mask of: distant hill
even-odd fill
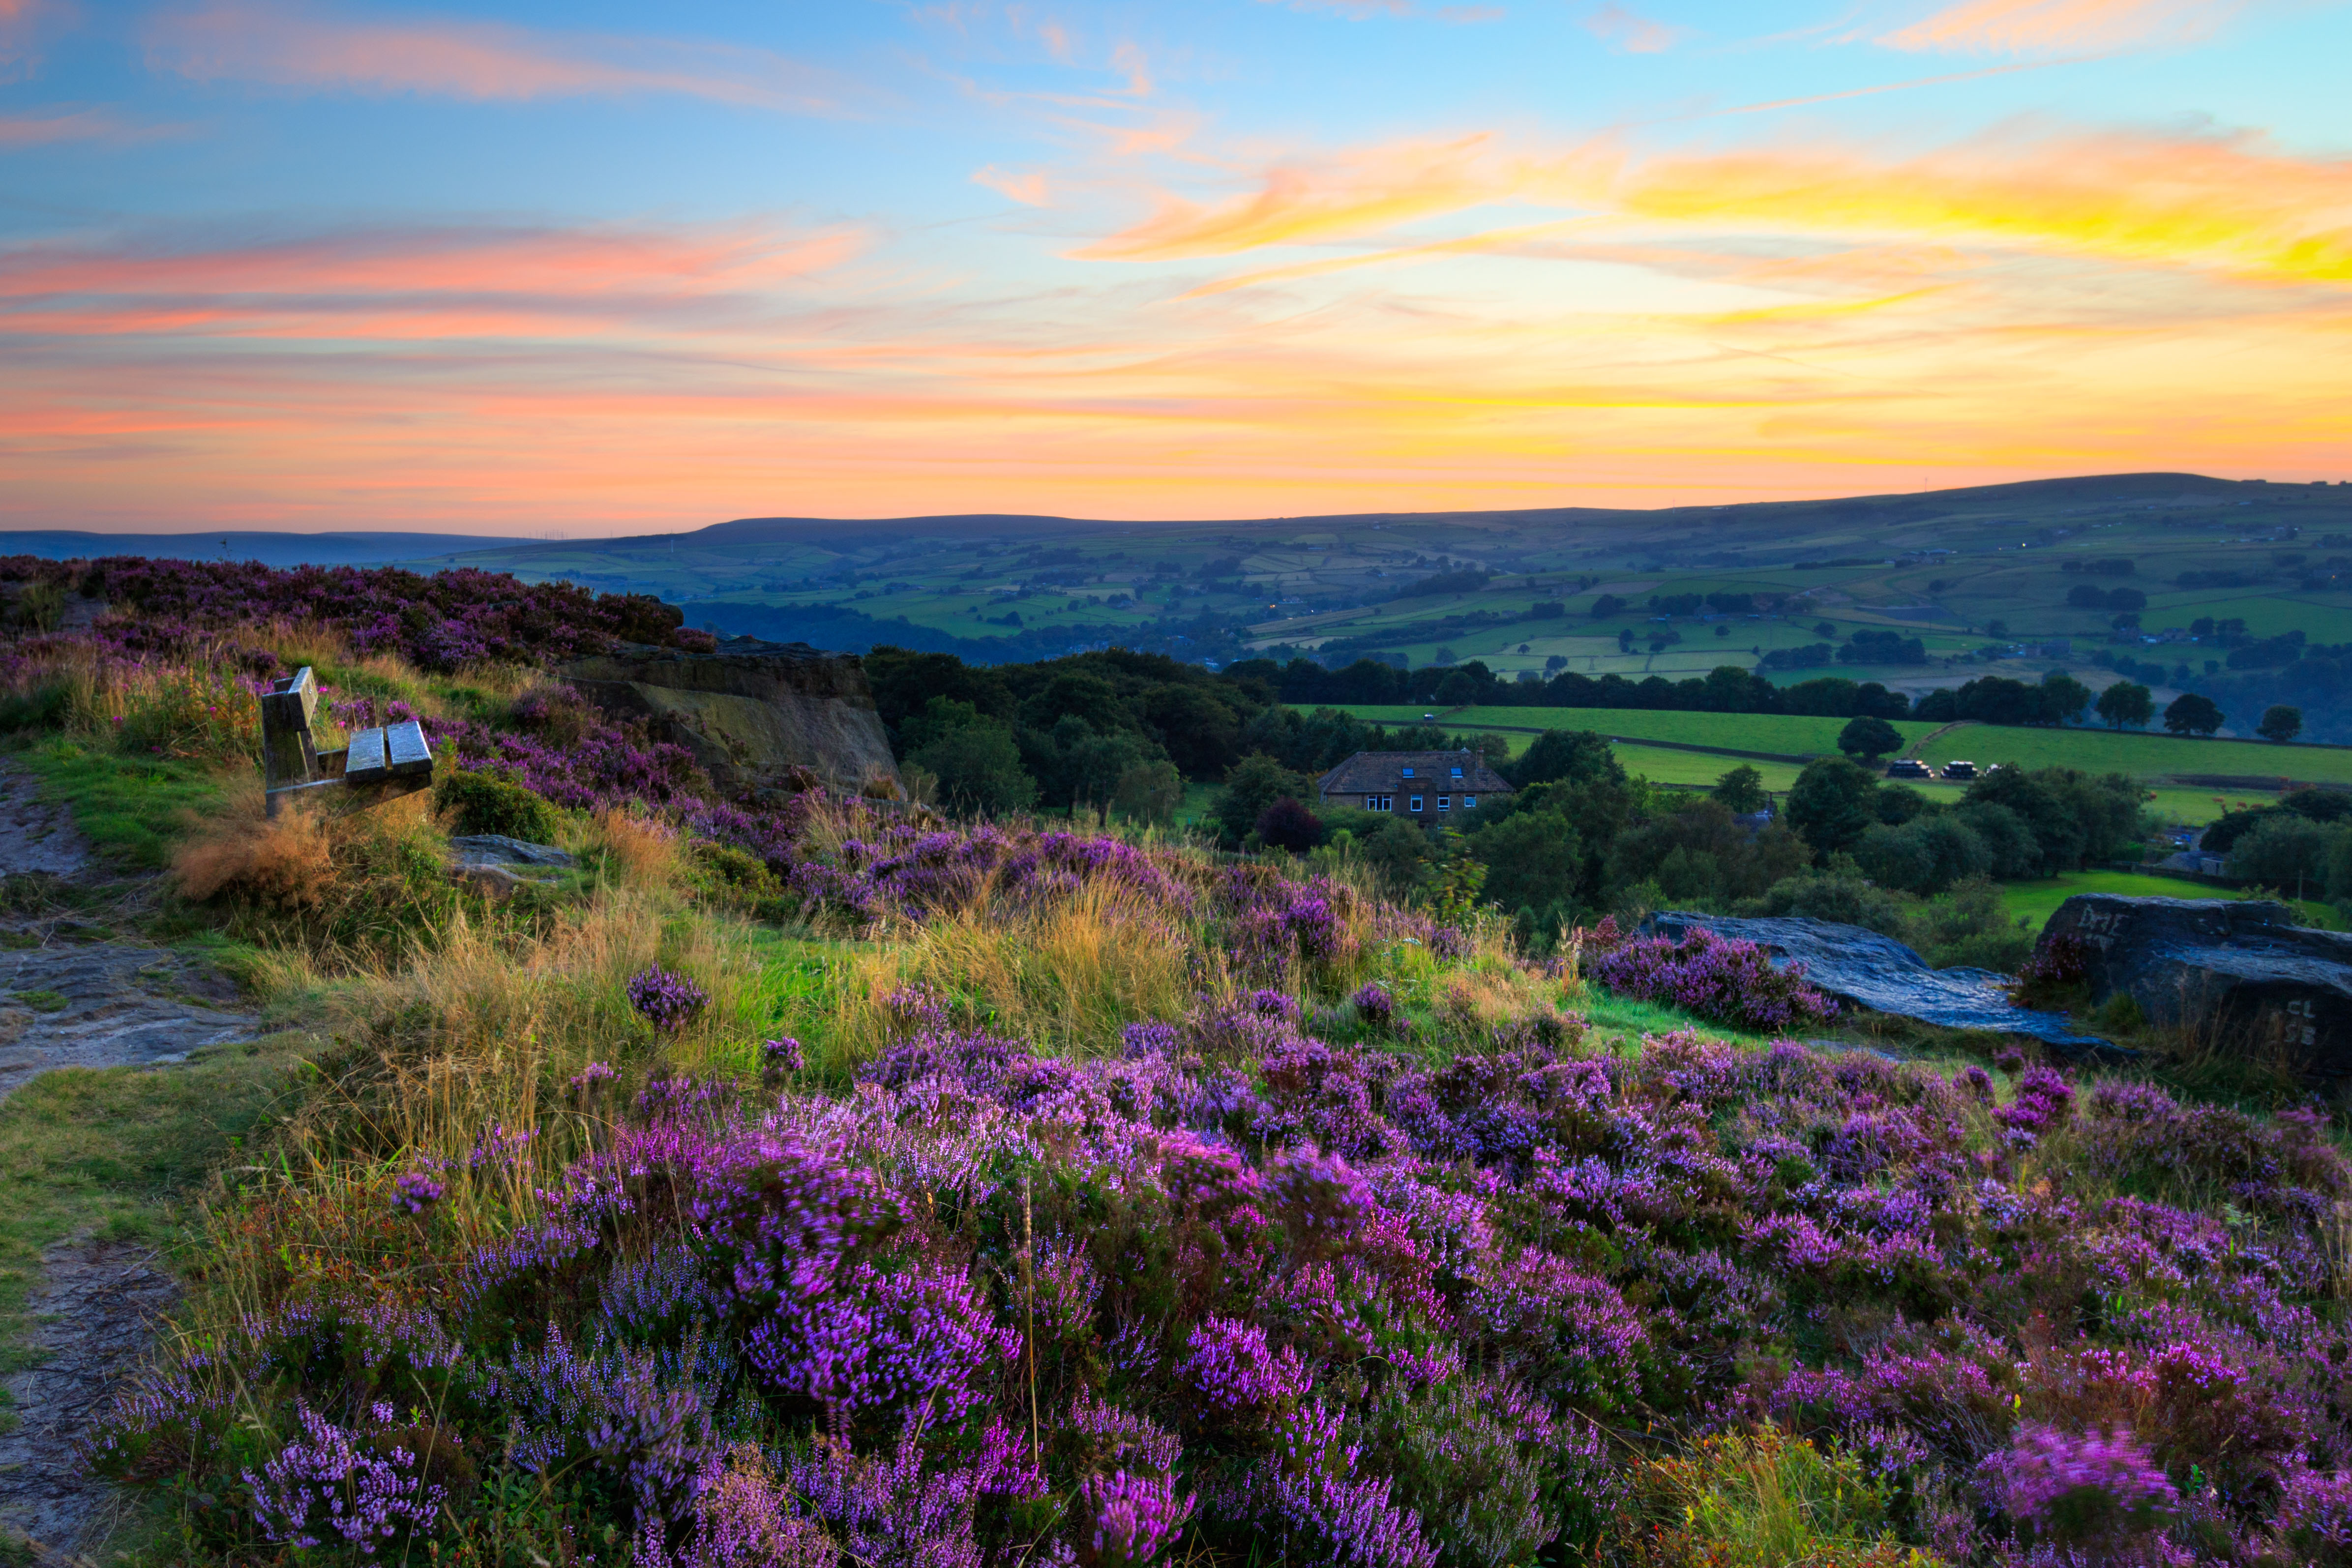
[[[873,519],[752,516],[674,534],[558,541],[409,535],[0,535],[0,550],[217,555],[222,549],[270,561],[395,562],[430,572],[455,563],[608,592],[652,594],[686,608],[691,623],[854,651],[887,643],[988,663],[1029,661],[1110,644],[1219,663],[1254,655],[1422,666],[1479,661],[1508,681],[1574,673],[1682,680],[1736,664],[1783,685],[1829,673],[1918,693],[1995,673],[2030,680],[2061,668],[2096,688],[2122,677],[2150,685],[2159,707],[2185,690],[2210,695],[2242,736],[2272,702],[2302,706],[2310,738],[2352,738],[2352,486],[2227,480],[2180,472],[2067,477],[1914,493],[1630,510],[1575,507],[1161,521],[979,513]]]
[[[129,554],[156,558],[252,560],[273,567],[379,565],[393,562],[421,564],[427,559],[532,543],[520,538],[408,532],[329,532],[310,534],[247,530],[166,534],[110,534],[69,530],[0,530],[0,555],[30,555],[52,560]]]

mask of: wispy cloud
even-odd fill
[[[0,81],[16,80],[30,73],[37,64],[37,36],[39,29],[58,10],[52,0],[0,0]]]
[[[971,176],[973,182],[1024,205],[1044,207],[1050,199],[1046,176],[1041,171],[1017,174],[991,164],[977,171]]]
[[[703,229],[374,228],[277,241],[222,246],[164,241],[34,245],[0,250],[0,333],[107,337],[134,334],[330,338],[348,341],[447,335],[575,334],[622,324],[633,331],[727,329],[761,313],[767,292],[837,267],[865,248],[866,235],[850,228],[798,233],[758,225]]]
[[[131,142],[170,133],[163,128],[136,124],[124,120],[114,110],[103,108],[58,108],[24,114],[0,116],[0,149],[26,148],[73,141]]]
[[[1534,159],[1507,153],[1493,136],[1482,134],[1438,143],[1402,143],[1369,148],[1323,159],[1286,162],[1266,170],[1258,191],[1206,205],[1163,194],[1154,215],[1076,253],[1084,257],[1124,261],[1160,261],[1239,253],[1269,246],[1310,243],[1372,235],[1412,221],[1534,193],[1564,193],[1593,172],[1587,153]]]
[[[480,100],[527,100],[556,97],[677,94],[749,108],[796,113],[838,112],[850,94],[843,83],[814,67],[763,49],[655,37],[551,32],[451,19],[375,18],[256,0],[221,0],[201,8],[166,14],[149,25],[145,42],[151,65],[199,80],[231,80],[308,89],[416,94]]]
[[[2245,8],[2246,0],[1962,0],[1910,26],[1883,36],[1876,41],[1900,49],[2021,53],[2114,48],[2186,40],[2209,34]]]
[[[1688,34],[1686,29],[1668,25],[1636,14],[1614,3],[1605,4],[1581,20],[1586,30],[1623,52],[1641,54],[1663,53]]]
[[[1739,152],[1638,154],[1612,141],[1544,152],[1514,151],[1493,136],[1378,147],[1271,166],[1255,192],[1206,205],[1163,195],[1156,214],[1077,253],[1099,260],[1170,261],[1379,235],[1402,225],[1506,202],[1554,205],[1717,230],[1924,239],[2096,257],[2116,263],[2205,268],[2252,279],[2333,284],[2352,283],[2352,162],[2285,155],[2253,135],[2184,135],[2023,127],[1906,158],[1832,144],[1766,147]]]

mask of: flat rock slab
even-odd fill
[[[211,965],[163,949],[104,942],[79,945],[65,943],[0,952],[0,1098],[45,1071],[66,1067],[153,1066],[177,1061],[197,1048],[253,1038],[257,1019],[239,1006],[234,986]]]
[[[505,835],[481,834],[453,837],[449,844],[459,864],[570,867],[577,863],[572,853],[553,846],[533,843]]]
[[[2016,1006],[2003,988],[2015,982],[2009,977],[1977,968],[1934,969],[1908,946],[1864,927],[1800,917],[1743,919],[1685,912],[1659,912],[1643,921],[1640,934],[1680,940],[1693,928],[1706,928],[1723,937],[1750,941],[1766,949],[1778,967],[1803,962],[1805,980],[1827,994],[1889,1015],[1912,1018],[1942,1027],[2029,1036],[2072,1054],[2113,1051],[2108,1042],[2077,1034],[2064,1017]]]
[[[2209,1035],[2214,1043],[2252,1051],[2282,1051],[2298,1071],[2321,1081],[2352,1079],[2352,936],[2297,926],[2288,907],[2272,901],[2136,898],[2112,894],[2080,894],[2068,898],[2046,923],[2039,946],[2042,953],[2062,937],[2081,942],[2094,1002],[2103,1003],[2117,994],[2128,995],[2153,1024]]]
[[[0,772],[0,875],[47,874],[63,878],[77,876],[90,866],[90,848],[72,823],[69,812],[62,805],[44,804],[38,798],[38,780],[29,773]]]
[[[177,1301],[177,1285],[149,1253],[126,1245],[85,1239],[51,1249],[43,1258],[44,1280],[27,1303],[34,1326],[27,1348],[41,1358],[37,1365],[9,1375],[5,1381],[18,1424],[0,1435],[0,1523],[57,1553],[80,1554],[100,1544],[110,1525],[111,1490],[80,1466],[76,1446],[150,1343],[153,1321]]]

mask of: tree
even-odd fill
[[[1162,824],[1171,819],[1183,801],[1184,779],[1173,763],[1160,761],[1139,764],[1126,770],[1118,779],[1112,804],[1128,819]]]
[[[2178,736],[2212,736],[2221,725],[2224,717],[2221,709],[2210,698],[2191,692],[2177,698],[2164,710],[2163,726],[2168,733]]]
[[[1604,619],[1622,612],[1626,608],[1626,601],[1617,595],[1602,594],[1596,598],[1591,611],[1591,615],[1597,619]]]
[[[1478,830],[1468,837],[1469,852],[1490,868],[1484,895],[1509,914],[1524,906],[1540,908],[1575,897],[1583,869],[1581,844],[1575,828],[1556,812],[1520,812]]]
[[[2100,695],[2095,705],[2095,712],[2111,728],[2119,729],[2126,725],[2136,727],[2145,727],[2154,716],[2152,695],[2147,686],[2126,681],[2118,681],[2106,687]]]
[[[1714,798],[1738,815],[1751,815],[1769,807],[1770,797],[1764,788],[1761,771],[1749,765],[1740,764],[1720,776],[1712,791]]]
[[[2047,722],[2063,725],[2075,721],[2093,699],[2089,688],[2060,671],[2045,675],[2040,686],[2040,692]]]
[[[2334,836],[2324,825],[2283,811],[2261,822],[2237,841],[2230,853],[2229,865],[2234,875],[2295,898],[2318,894],[2326,883]]]
[[[1845,758],[1815,759],[1802,770],[1788,796],[1786,811],[1787,822],[1801,835],[1820,861],[1857,842],[1874,819],[1869,805],[1878,781],[1871,772]]]
[[[1635,633],[1630,627],[1622,629],[1617,636],[1621,653],[1630,653],[1634,643]]]
[[[1899,750],[1905,743],[1900,732],[1884,719],[1873,716],[1859,716],[1849,722],[1838,737],[1838,748],[1846,755],[1864,760],[1873,760],[1886,754]]]
[[[2264,739],[2280,744],[2291,743],[2303,728],[2303,716],[2299,707],[2284,705],[2277,705],[2267,708],[2258,725],[2256,733]]]
[[[940,793],[952,810],[963,815],[993,816],[1027,809],[1036,799],[1036,782],[1023,767],[1019,746],[1010,727],[998,720],[976,716],[965,723],[935,730],[931,737],[908,756],[909,762],[933,774],[939,781]]]
[[[1510,769],[1512,783],[1522,790],[1531,785],[1563,780],[1573,782],[1602,780],[1617,784],[1624,784],[1627,776],[1606,738],[1596,732],[1549,730],[1541,734]]]
[[[1238,845],[1254,828],[1266,808],[1286,795],[1298,800],[1309,792],[1310,785],[1303,776],[1286,768],[1275,758],[1260,753],[1246,757],[1228,770],[1224,786],[1212,803],[1211,813],[1220,826],[1226,843]]]
[[[1294,797],[1285,796],[1271,802],[1256,818],[1255,831],[1265,845],[1298,853],[1315,848],[1323,839],[1323,824]]]

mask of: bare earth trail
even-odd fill
[[[43,1558],[75,1557],[99,1544],[110,1523],[108,1488],[81,1470],[76,1446],[118,1379],[132,1366],[149,1341],[152,1322],[177,1300],[177,1283],[157,1258],[141,1249],[81,1236],[45,1252],[42,1279],[27,1303],[27,1349],[38,1364],[0,1377],[10,1401],[0,1439],[0,1531],[33,1542]],[[234,985],[211,966],[187,955],[106,936],[66,920],[0,915],[0,1101],[43,1072],[58,1068],[169,1067],[200,1048],[253,1038],[259,1020],[238,1002]],[[39,802],[35,779],[0,771],[0,878],[30,875],[77,883],[94,877],[98,868],[65,809]]]

